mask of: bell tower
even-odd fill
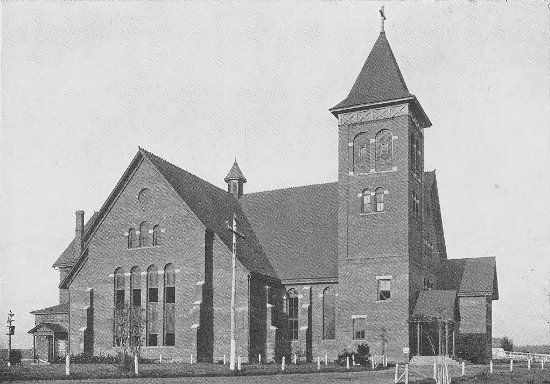
[[[228,192],[234,195],[238,199],[243,195],[244,191],[244,185],[247,181],[239,167],[237,162],[235,158],[234,163],[224,180],[228,185]]]
[[[416,97],[409,92],[384,31],[385,13],[381,8],[381,31],[348,96],[329,111],[338,119],[339,197],[338,222],[338,269],[339,289],[337,324],[337,338],[346,347],[367,342],[376,354],[385,353],[396,359],[404,359],[403,348],[409,348],[409,326],[407,321],[416,301],[417,292],[421,290],[425,267],[422,260],[423,131],[432,125]],[[381,334],[387,335],[387,341],[380,342]]]

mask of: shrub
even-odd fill
[[[17,364],[21,364],[22,355],[21,350],[17,349],[11,349],[10,352],[8,359],[9,363],[13,365]]]
[[[357,352],[349,351],[345,349],[338,355],[337,364],[344,366],[347,364],[347,360],[349,356],[350,366],[353,362],[357,365],[367,366],[369,362],[370,352],[370,348],[367,343],[357,345]]]

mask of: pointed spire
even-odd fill
[[[384,31],[382,30],[347,98],[331,109],[331,111],[356,106],[400,99],[414,97],[409,92],[388,41]],[[382,17],[382,29],[384,19]]]
[[[231,180],[236,180],[241,181],[244,183],[248,182],[247,181],[239,167],[236,159],[236,157],[233,165],[227,175],[224,179],[225,182],[229,182]]]

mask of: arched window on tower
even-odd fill
[[[175,274],[175,270],[173,264],[166,264],[164,271],[164,345],[167,346],[175,346]]]
[[[384,211],[384,192],[382,188],[377,188],[375,191],[375,208],[376,212],[380,212]]]
[[[160,246],[161,244],[161,230],[160,225],[155,225],[153,228],[153,236],[152,240],[153,246]]]
[[[134,266],[131,270],[130,275],[130,290],[131,294],[130,298],[132,306],[137,307],[141,307],[141,271],[138,266]]]
[[[114,330],[113,335],[113,346],[120,346],[122,342],[123,329],[124,325],[124,314],[125,292],[125,280],[124,271],[120,267],[115,270],[114,275],[114,322],[113,326]]]
[[[376,167],[375,165],[376,171],[381,171],[385,170],[390,169],[392,165],[393,153],[393,136],[391,131],[385,129],[378,132],[375,139],[376,145],[376,155],[375,159]]]
[[[136,234],[136,232],[135,228],[130,228],[128,232],[128,249],[134,248],[137,247]]]
[[[370,170],[370,141],[366,133],[359,133],[355,138],[353,144],[353,157],[354,161],[353,168],[354,172],[359,173],[368,173]]]
[[[371,194],[369,189],[366,189],[362,192],[361,197],[361,212],[364,213],[368,213],[372,212]]]
[[[298,292],[294,289],[290,289],[287,294],[288,297],[287,302],[287,310],[289,329],[289,335],[291,340],[298,340],[299,313]]]
[[[149,226],[148,222],[144,221],[145,222],[142,222],[140,226],[139,243],[140,247],[147,247],[151,245],[150,243],[149,230]]]
[[[146,330],[147,346],[158,346],[158,341],[159,324],[158,315],[158,269],[156,265],[151,265],[147,270],[147,297],[146,320]]]
[[[323,339],[335,339],[335,296],[333,287],[327,287],[323,293]]]

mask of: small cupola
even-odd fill
[[[239,167],[236,158],[234,163],[224,180],[228,185],[228,192],[234,195],[238,199],[243,195],[244,191],[243,184],[247,182],[247,181]]]

